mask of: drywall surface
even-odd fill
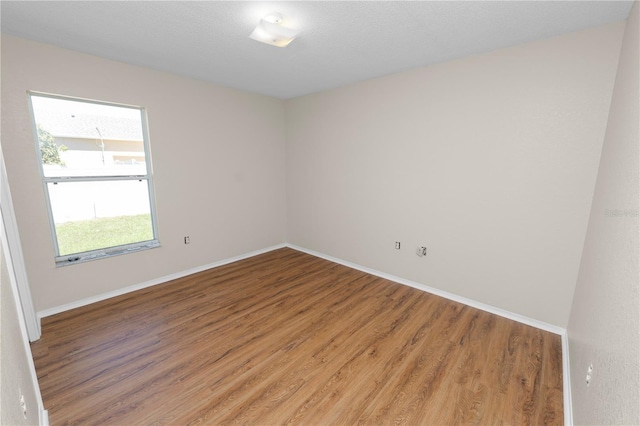
[[[557,326],[566,327],[580,261],[624,26],[619,23],[402,73],[327,92],[286,101],[287,149],[287,242],[456,294]],[[418,245],[429,248],[426,258],[415,255]],[[396,251],[394,242],[401,241],[401,249]]]
[[[39,399],[39,389],[35,389],[35,372],[30,352],[26,351],[27,343],[26,329],[22,328],[16,304],[16,298],[9,278],[8,262],[9,258],[5,252],[4,243],[0,247],[0,284],[1,288],[0,303],[1,327],[0,342],[0,372],[1,376],[0,395],[0,425],[35,425],[39,423],[40,407],[38,403]],[[20,397],[23,397],[27,412],[24,417]]]
[[[40,311],[123,288],[285,242],[285,177],[284,108],[282,101],[264,96],[251,94],[30,41],[2,35],[2,145],[35,308]],[[141,106],[147,110],[153,167],[160,248],[59,268],[55,267],[53,246],[29,114],[27,94],[28,90]],[[188,246],[183,243],[183,237],[189,235],[191,242]]]
[[[631,12],[626,28],[620,59],[585,245],[568,327],[571,369],[574,424],[621,425],[640,424],[640,315],[639,228],[640,216],[639,201],[640,179],[639,173],[640,109],[640,45],[640,6],[636,3]],[[588,366],[593,365],[592,379],[588,387],[586,381]]]

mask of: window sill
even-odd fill
[[[68,255],[55,258],[56,267],[63,267],[111,257],[133,253],[160,247],[159,241],[155,240],[126,246],[115,247],[108,249],[82,253],[74,255]]]

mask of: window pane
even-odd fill
[[[142,110],[135,108],[109,105],[32,95],[31,97],[44,175],[48,177],[93,176],[125,176],[147,175],[142,125]]]
[[[126,180],[120,181],[72,182],[47,183],[60,256],[153,240],[154,238],[147,184],[146,180]]]

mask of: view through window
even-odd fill
[[[64,264],[158,246],[154,209],[151,169],[144,109],[136,107],[31,93],[30,97],[43,182],[48,203],[57,263]]]

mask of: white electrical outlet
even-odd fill
[[[594,365],[590,364],[587,370],[586,379],[586,385],[589,386],[592,380],[593,372],[593,366]]]
[[[397,241],[395,243],[395,247],[396,249],[400,249],[401,247],[401,242]]]
[[[190,238],[189,236],[185,236],[184,239],[184,244],[190,244]]]
[[[416,251],[417,256],[422,257],[426,256],[427,252],[427,248],[423,246],[419,246]]]
[[[22,410],[23,416],[26,421],[27,418],[27,411],[26,402],[23,394],[21,394],[19,399],[21,408]]]

